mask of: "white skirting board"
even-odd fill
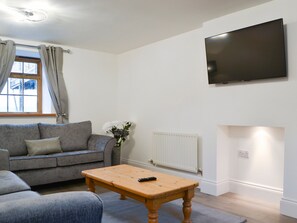
[[[249,196],[253,196],[257,198],[262,200],[279,204],[282,196],[282,189],[274,188],[240,181],[232,180],[223,180],[218,182],[204,178],[201,175],[183,172],[175,170],[170,170],[165,168],[153,166],[148,163],[140,162],[135,160],[127,159],[122,159],[122,163],[126,163],[155,171],[159,171],[165,173],[171,174],[196,180],[199,182],[199,187],[202,193],[218,196],[226,193],[231,192],[243,195]]]
[[[229,183],[227,180],[225,181],[218,182],[206,179],[203,178],[201,181],[201,192],[207,194],[213,195],[214,196],[218,196],[223,194],[229,192]]]
[[[281,214],[295,218],[297,218],[297,200],[294,200],[286,198],[282,198],[280,204],[280,210]]]
[[[229,182],[230,186],[230,192],[236,193],[242,195],[256,198],[257,199],[273,203],[279,205],[281,199],[283,194],[283,189],[279,188],[270,187],[265,185],[263,185],[247,182],[235,180],[231,179]]]
[[[183,177],[199,181],[199,187],[201,192],[204,193],[216,196],[218,196],[228,192],[232,192],[247,196],[251,195],[256,198],[262,200],[271,201],[275,203],[278,202],[278,206],[280,203],[280,213],[297,219],[297,200],[293,200],[288,198],[281,198],[282,194],[282,190],[277,188],[267,187],[260,185],[243,182],[232,180],[226,180],[218,182],[206,179],[199,175],[182,172],[172,170],[164,169],[160,167],[156,167],[144,162],[140,162],[135,160],[127,159],[122,159],[122,163],[130,164],[136,166],[143,168],[150,169],[154,171],[158,171],[169,174],[172,174]]]

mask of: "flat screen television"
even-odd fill
[[[284,32],[283,21],[281,18],[276,20],[260,24],[237,30],[206,38],[205,40],[207,63],[208,79],[209,84],[223,84],[232,82],[247,81],[272,78],[287,77]]]

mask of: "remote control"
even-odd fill
[[[140,178],[139,177],[138,182],[142,182],[151,181],[157,180],[157,178],[155,177],[147,177],[145,178]]]

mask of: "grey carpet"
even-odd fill
[[[119,194],[111,192],[100,194],[100,196],[104,203],[103,223],[147,223],[147,210],[144,204],[129,198],[125,200],[119,200]],[[192,223],[242,223],[247,222],[245,218],[234,215],[205,206],[192,201],[192,213],[191,215]],[[169,203],[163,204],[159,210],[159,223],[178,223],[182,222],[183,218],[182,207],[182,199],[178,199],[180,200],[173,201]]]

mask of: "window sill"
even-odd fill
[[[10,114],[6,113],[0,113],[0,117],[56,117],[56,114],[42,114],[26,113],[8,113]]]

